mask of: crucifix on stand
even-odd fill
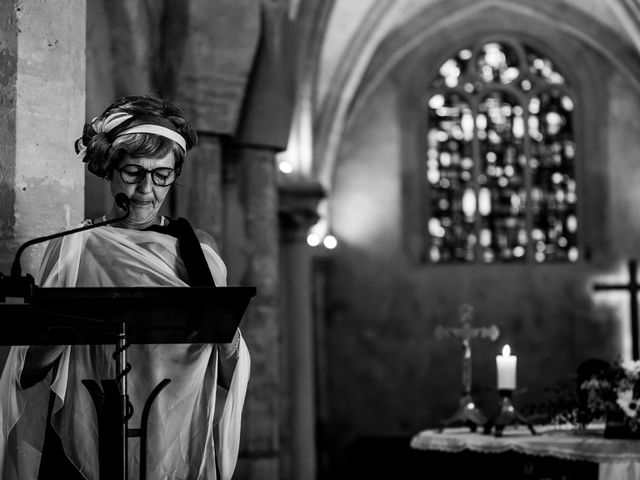
[[[597,291],[608,290],[628,291],[630,300],[630,318],[631,324],[632,352],[633,360],[640,360],[639,336],[639,331],[638,304],[637,295],[640,290],[640,285],[637,280],[637,262],[634,258],[628,261],[629,282],[626,284],[595,284],[593,289]]]
[[[441,430],[446,427],[462,423],[468,426],[472,431],[476,431],[478,425],[485,425],[487,421],[486,417],[482,414],[473,401],[471,394],[472,375],[471,349],[470,342],[472,338],[488,338],[494,341],[499,337],[499,329],[494,325],[487,327],[472,328],[471,323],[473,311],[473,307],[467,304],[463,304],[459,310],[461,327],[457,328],[447,328],[440,326],[436,328],[435,335],[437,339],[448,338],[452,337],[461,341],[463,352],[462,375],[462,384],[463,389],[462,394],[457,411],[448,419],[441,422]]]

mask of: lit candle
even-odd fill
[[[516,387],[516,369],[517,357],[510,355],[510,349],[509,345],[505,345],[502,351],[502,355],[498,355],[496,358],[497,370],[497,386],[498,390],[514,390]]]

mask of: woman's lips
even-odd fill
[[[148,206],[153,204],[153,201],[147,201],[131,199],[131,204],[133,204],[135,206]]]

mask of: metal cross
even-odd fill
[[[458,328],[446,328],[439,325],[434,332],[437,339],[449,338],[453,338],[461,340],[463,349],[463,370],[462,374],[463,386],[463,392],[469,394],[471,389],[471,351],[470,340],[474,338],[488,338],[495,342],[499,335],[499,330],[497,326],[471,328],[471,322],[473,315],[473,307],[468,304],[462,304],[459,309],[460,322],[462,326]]]
[[[462,377],[463,391],[458,409],[452,417],[442,422],[442,429],[446,426],[461,422],[465,423],[470,427],[472,431],[476,431],[477,425],[485,425],[487,421],[483,414],[478,410],[473,401],[471,395],[472,373],[471,352],[470,340],[474,338],[488,338],[495,341],[499,335],[499,330],[497,326],[472,328],[471,323],[473,311],[473,307],[468,304],[462,304],[459,309],[460,322],[462,326],[458,328],[446,328],[439,325],[434,332],[437,339],[449,338],[453,338],[461,340],[463,351]]]

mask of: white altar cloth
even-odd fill
[[[534,456],[549,456],[567,460],[591,461],[599,464],[599,480],[640,480],[640,440],[608,439],[603,438],[603,426],[597,425],[584,430],[535,426],[538,435],[532,435],[526,427],[506,427],[502,437],[470,432],[468,428],[459,428],[445,429],[441,434],[436,430],[425,430],[415,435],[410,442],[413,449],[449,452],[460,452],[466,450],[489,454],[511,451]]]

